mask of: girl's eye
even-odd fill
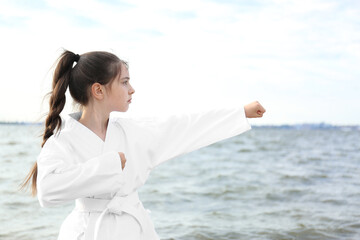
[[[122,83],[125,85],[127,85],[128,81],[126,81]]]

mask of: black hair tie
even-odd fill
[[[78,62],[80,58],[80,55],[78,54],[76,54],[74,60],[76,62]]]

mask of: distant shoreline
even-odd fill
[[[360,125],[335,125],[324,123],[304,123],[300,124],[281,124],[275,125],[277,124],[259,125],[252,125],[252,128],[264,128],[283,129],[309,129],[307,130],[314,129],[332,129],[353,130],[360,130]],[[36,125],[40,126],[45,124],[42,122],[8,122],[0,121],[0,125]]]
[[[323,130],[332,129],[351,130],[360,130],[360,125],[335,125],[323,123],[305,123],[301,124],[287,124],[271,125],[273,124],[265,125],[255,125],[251,127],[256,128],[263,128],[282,129],[291,129],[308,130],[325,129]]]
[[[0,121],[0,125],[42,125],[45,123],[41,122],[8,122]]]

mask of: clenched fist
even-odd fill
[[[118,152],[119,156],[120,156],[121,160],[122,169],[124,169],[126,161],[126,159],[124,153],[120,152]]]
[[[263,116],[263,115],[266,111],[263,107],[258,101],[255,101],[251,103],[244,106],[245,112],[246,117],[249,118],[259,118]]]

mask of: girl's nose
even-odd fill
[[[131,86],[130,93],[131,94],[135,93],[135,89],[132,87]]]

